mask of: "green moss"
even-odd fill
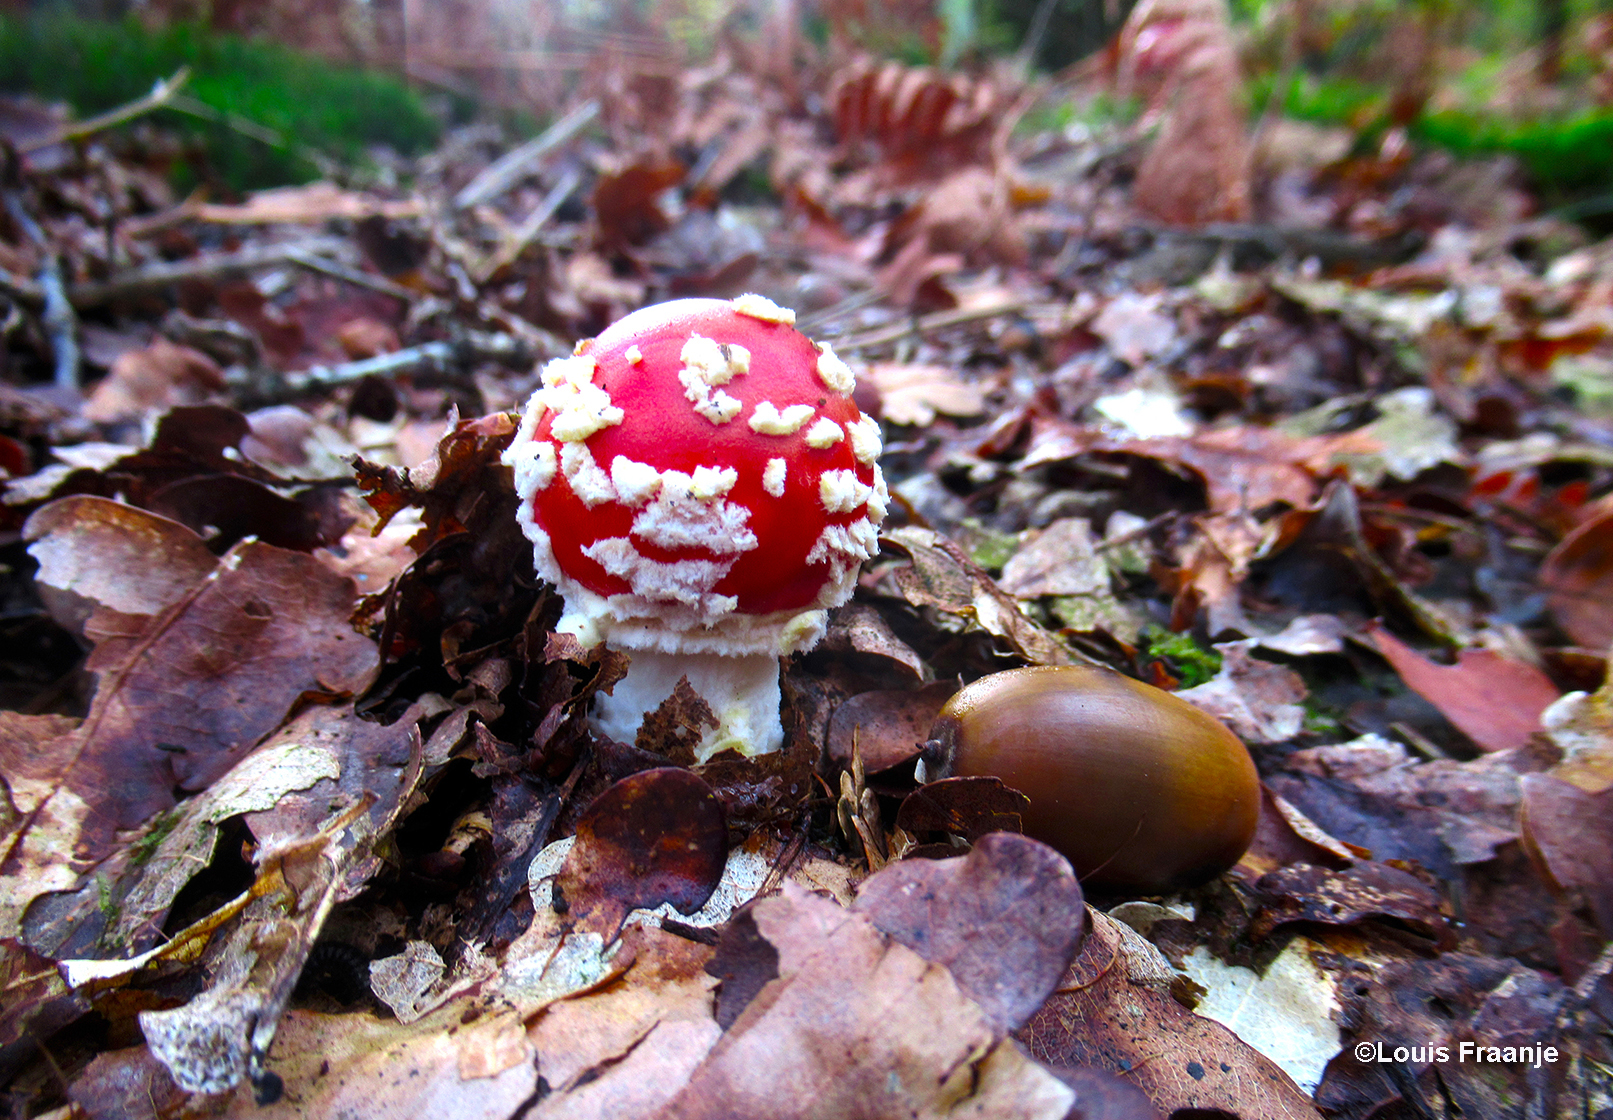
[[[236,190],[310,180],[319,173],[315,154],[350,162],[360,161],[367,146],[383,143],[409,155],[433,145],[441,127],[412,90],[387,74],[334,64],[276,44],[212,33],[196,25],[180,24],[153,30],[132,19],[112,24],[51,13],[30,18],[0,17],[0,88],[68,102],[81,116],[105,111],[144,96],[155,82],[189,66],[192,76],[182,92],[222,119],[207,121],[170,109],[159,110],[154,118],[201,141],[213,175]],[[277,133],[279,143],[267,143],[229,126],[231,116]]]
[[[1425,115],[1412,125],[1413,137],[1442,146],[1461,156],[1507,153],[1518,157],[1538,184],[1557,192],[1570,193],[1613,189],[1613,109],[1595,109],[1557,118],[1516,121],[1486,117],[1473,112],[1447,111]]]
[[[1200,647],[1190,634],[1173,632],[1157,625],[1151,625],[1143,630],[1142,637],[1147,658],[1165,661],[1185,689],[1205,683],[1214,678],[1221,668],[1222,657],[1218,652]]]
[[[181,819],[182,813],[177,807],[160,813],[152,820],[145,833],[132,843],[130,850],[130,860],[132,865],[136,867],[142,866],[149,861],[165,838],[170,835]]]
[[[1522,162],[1536,185],[1557,203],[1613,189],[1613,109],[1597,108],[1548,117],[1517,119],[1473,109],[1428,112],[1411,122],[1408,132],[1418,142],[1444,148],[1466,159],[1508,154]],[[1388,89],[1349,78],[1297,75],[1278,100],[1284,113],[1295,118],[1356,128],[1361,134],[1356,151],[1370,151],[1387,126]],[[1476,96],[1493,81],[1491,68],[1478,63],[1458,81],[1472,85]],[[1267,74],[1251,82],[1251,105],[1263,106],[1273,88],[1274,76]]]
[[[974,563],[991,573],[1000,573],[1003,567],[1018,549],[1020,541],[1018,534],[1001,532],[984,525],[974,518],[967,518],[962,522],[958,536]]]

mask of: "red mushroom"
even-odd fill
[[[889,496],[878,467],[879,427],[852,402],[853,372],[826,346],[816,345],[793,327],[794,313],[758,295],[731,300],[684,299],[631,313],[567,357],[549,362],[504,461],[514,469],[522,529],[533,543],[537,572],[557,586],[567,605],[558,629],[632,652],[630,673],[595,709],[596,726],[614,738],[632,741],[645,714],[658,708],[685,676],[720,721],[696,749],[702,759],[728,747],[752,755],[780,749],[779,657],[813,648],[824,632],[827,610],[849,599],[861,562],[873,555]]]

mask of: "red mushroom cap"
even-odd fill
[[[523,528],[534,542],[538,571],[557,585],[568,601],[562,629],[632,647],[739,654],[810,648],[822,630],[824,609],[848,599],[861,562],[873,554],[888,495],[877,466],[879,427],[852,402],[853,378],[847,365],[792,327],[794,314],[757,295],[732,300],[686,299],[647,307],[624,318],[565,358],[550,362],[505,460],[515,468]]]

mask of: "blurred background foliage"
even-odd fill
[[[183,100],[161,115],[204,141],[210,173],[233,190],[319,175],[322,157],[352,162],[377,143],[411,154],[433,144],[451,105],[463,114],[474,99],[539,127],[588,84],[591,60],[606,51],[664,73],[707,62],[732,39],[764,40],[785,23],[822,54],[857,49],[909,62],[984,72],[1009,62],[1053,76],[1096,72],[1135,0],[95,0],[46,4],[0,3],[0,86],[68,102],[82,115],[133,99],[185,64],[194,71]],[[1549,202],[1577,215],[1613,214],[1613,0],[1231,0],[1252,123],[1276,114],[1351,129],[1362,151],[1392,130],[1465,156],[1505,154],[1518,158]],[[1154,0],[1186,8],[1222,0]]]

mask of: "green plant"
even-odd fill
[[[1142,634],[1148,658],[1164,660],[1178,676],[1182,687],[1190,688],[1207,682],[1219,672],[1223,658],[1218,652],[1201,648],[1189,633],[1176,633],[1155,625],[1146,628]]]
[[[182,93],[199,104],[207,120],[169,108],[157,111],[162,124],[187,132],[203,146],[212,175],[235,190],[309,180],[319,174],[319,157],[358,162],[369,145],[386,144],[406,154],[422,151],[435,142],[441,128],[412,90],[387,74],[338,65],[275,44],[214,33],[191,23],[152,29],[133,19],[110,23],[45,12],[28,18],[0,15],[0,87],[68,102],[81,116],[104,111],[143,96],[155,81],[188,66],[193,74]]]

